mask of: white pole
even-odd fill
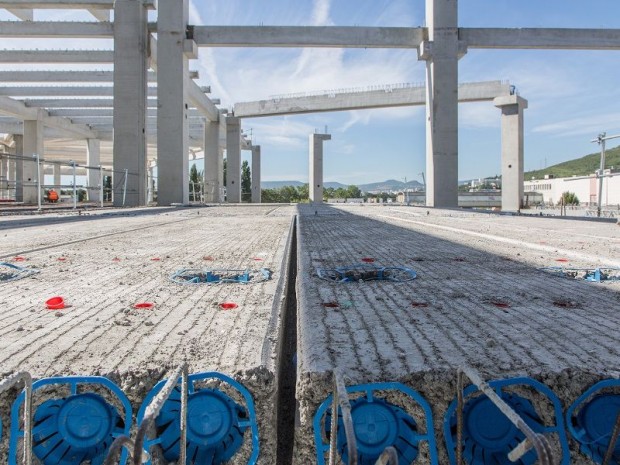
[[[38,208],[39,212],[42,208],[41,189],[41,185],[40,160],[40,156],[38,153],[33,155],[36,157],[37,169],[37,192]]]
[[[125,206],[126,196],[128,172],[128,169],[125,169],[124,172],[124,178],[123,197],[122,206]]]
[[[73,183],[73,209],[77,209],[77,198],[76,177],[76,163],[72,159],[71,163],[72,167]]]
[[[103,209],[104,203],[104,181],[103,170],[101,165],[99,165],[99,173],[100,177],[99,181],[100,185],[100,207],[102,207]]]
[[[602,203],[603,183],[604,179],[603,177],[605,165],[605,138],[606,134],[602,132],[601,137],[601,156],[599,173],[598,198],[597,216],[600,217],[601,215]]]

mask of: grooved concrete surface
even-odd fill
[[[27,370],[36,378],[58,375],[104,375],[117,382],[130,398],[136,412],[147,390],[186,358],[191,372],[216,370],[235,377],[252,391],[259,411],[265,463],[269,463],[274,451],[272,428],[275,391],[276,342],[280,311],[282,266],[293,213],[293,207],[260,206],[175,209],[169,208],[124,210],[88,215],[62,214],[2,217],[0,223],[0,260],[40,269],[40,274],[19,281],[0,283],[0,374],[4,376],[16,370]],[[189,268],[239,269],[267,267],[273,271],[272,280],[256,284],[180,285],[170,282],[168,275],[182,267]],[[70,307],[58,312],[47,310],[44,304],[46,298],[62,295]],[[225,301],[235,302],[240,306],[233,310],[221,310],[218,305]],[[136,302],[154,302],[154,309],[132,309]],[[12,262],[17,253],[25,258],[23,262]]]
[[[298,395],[302,426],[297,436],[296,463],[309,463],[314,452],[311,430],[312,415],[331,390],[330,372],[337,366],[350,379],[349,384],[384,381],[400,381],[419,391],[432,404],[441,463],[446,461],[441,425],[447,405],[455,396],[455,369],[463,364],[477,369],[488,379],[527,375],[544,382],[555,391],[566,406],[595,381],[619,373],[620,283],[595,284],[553,276],[537,269],[542,266],[619,266],[620,229],[616,224],[478,214],[410,208],[373,207],[365,206],[300,206],[298,295],[299,307]],[[323,281],[316,276],[317,267],[332,268],[358,263],[365,257],[374,258],[376,265],[409,267],[417,271],[419,277],[411,283],[370,282],[339,284]],[[573,463],[589,463],[574,450]],[[338,309],[323,306],[329,302],[339,303]],[[500,309],[495,303],[510,305]]]

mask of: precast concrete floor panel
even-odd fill
[[[617,261],[618,229],[616,224],[483,215],[424,209],[357,206],[301,206],[299,215],[298,328],[298,393],[301,427],[297,434],[295,461],[300,464],[315,460],[311,420],[319,405],[332,390],[332,370],[339,368],[351,385],[373,382],[401,382],[423,394],[432,407],[441,463],[447,463],[442,430],[444,413],[456,394],[456,370],[461,366],[472,367],[488,380],[529,376],[548,385],[567,407],[593,383],[619,372],[620,282],[596,283],[563,278],[541,271],[538,267],[560,265],[555,260],[572,252],[570,266],[610,266]],[[418,274],[412,282],[371,281],[339,283],[318,278],[317,268],[331,269],[365,262],[375,265],[407,267]],[[588,463],[573,446],[573,463]],[[597,238],[587,238],[594,225]]]
[[[187,360],[189,372],[220,371],[244,383],[256,398],[265,463],[272,463],[275,436],[272,431],[275,390],[276,348],[282,297],[282,283],[288,258],[285,254],[294,211],[292,207],[262,207],[166,209],[143,209],[80,216],[72,215],[19,216],[0,222],[0,255],[5,262],[40,270],[37,274],[20,280],[0,283],[0,374],[4,376],[17,370],[30,372],[35,379],[59,375],[103,375],[118,383],[132,401],[135,411],[149,389],[173,368]],[[180,284],[171,282],[170,275],[181,268],[253,270],[256,283]],[[61,310],[46,310],[45,301],[54,296],[62,296],[68,306]],[[259,281],[261,267],[272,271],[271,280]],[[234,302],[239,307],[229,310],[220,309],[222,302]],[[153,302],[153,308],[133,308],[136,303]]]

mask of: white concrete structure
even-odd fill
[[[324,186],[323,181],[323,142],[331,139],[331,135],[327,134],[320,134],[314,133],[309,135],[309,199],[311,203],[323,203],[323,190]]]
[[[502,158],[501,162],[502,170],[502,211],[511,212],[518,212],[523,205],[524,148],[523,124],[523,110],[527,108],[528,101],[516,95],[495,98],[494,105],[502,110],[501,122],[502,130]]]
[[[230,203],[241,203],[241,127],[239,118],[231,116],[226,116],[226,158],[227,162],[226,175],[226,189],[227,201]]]

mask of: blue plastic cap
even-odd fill
[[[358,463],[362,465],[373,465],[386,447],[392,446],[397,450],[400,463],[412,463],[418,455],[418,449],[419,437],[415,420],[402,409],[380,398],[374,398],[370,402],[365,396],[351,402],[351,412],[357,444],[358,456]],[[339,412],[337,446],[344,463],[348,463],[347,439],[342,416]],[[325,421],[325,433],[331,433],[331,411],[328,411]]]
[[[466,414],[466,431],[470,434],[472,439],[486,449],[497,450],[502,450],[513,441],[518,432],[517,428],[511,422],[498,408],[491,400],[486,397],[481,396],[473,400],[471,405]]]
[[[107,450],[113,441],[113,433],[122,432],[122,421],[115,408],[107,403],[100,395],[90,393],[72,395],[65,399],[48,400],[38,407],[34,416],[33,439],[33,450],[35,454],[44,465],[76,465],[86,460],[90,460],[94,463],[96,458],[102,461]]]
[[[217,465],[230,460],[240,448],[243,442],[243,435],[248,426],[240,426],[241,421],[247,419],[246,410],[225,394],[215,389],[203,389],[188,395],[187,464],[197,464],[207,463]],[[165,403],[156,421],[161,442],[164,458],[169,461],[177,461],[180,453],[179,441],[180,435],[180,391],[178,386]]]
[[[608,447],[617,417],[620,412],[620,395],[614,394],[599,394],[587,403],[579,412],[576,419],[577,423],[584,432],[584,436],[580,442],[582,443],[582,451],[594,459],[597,463],[601,463]],[[615,445],[613,454],[616,461],[611,463],[620,463],[620,438]]]

